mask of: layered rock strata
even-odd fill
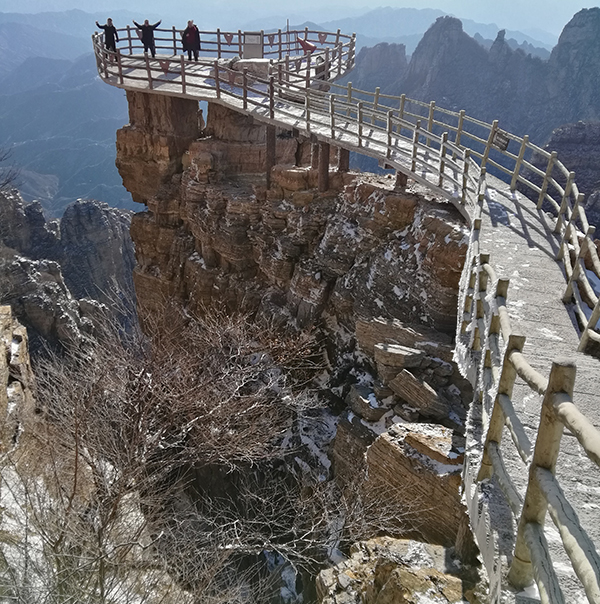
[[[157,308],[174,295],[196,310],[217,301],[231,308],[247,308],[271,317],[296,320],[299,325],[309,325],[321,317],[332,316],[353,330],[357,317],[381,316],[425,324],[450,333],[454,328],[458,280],[467,244],[466,230],[454,208],[414,186],[402,191],[395,191],[391,180],[330,171],[330,189],[324,193],[317,190],[317,171],[302,165],[308,144],[293,137],[291,132],[277,133],[277,165],[271,172],[271,188],[265,189],[264,166],[265,140],[264,127],[247,117],[211,104],[208,111],[207,136],[192,143],[182,159],[183,172],[156,189],[147,202],[148,212],[135,215],[131,230],[138,262],[134,277],[141,308]],[[134,184],[134,164],[130,150],[124,181],[136,199],[146,198],[145,153],[142,149]]]
[[[9,306],[0,306],[0,452],[5,453],[13,446],[17,439],[21,424],[21,415],[25,413],[31,413],[35,406],[35,391],[34,378],[30,363],[27,333],[26,329],[15,318]]]
[[[438,502],[434,506],[418,505],[419,521],[396,526],[397,531],[446,545],[464,541],[462,551],[471,555],[465,512],[460,502],[461,433],[469,387],[452,366],[452,340],[456,319],[458,283],[467,247],[467,229],[454,207],[410,181],[406,187],[396,188],[394,179],[336,171],[334,149],[330,155],[329,190],[319,191],[317,170],[311,167],[310,142],[291,131],[277,130],[275,167],[270,171],[269,188],[265,177],[266,149],[265,127],[246,116],[210,103],[206,128],[181,157],[181,170],[169,178],[164,170],[151,196],[145,176],[145,148],[136,159],[133,146],[127,148],[124,181],[136,199],[144,199],[148,211],[134,215],[131,232],[136,245],[137,267],[133,273],[141,316],[146,319],[174,298],[197,314],[209,307],[248,311],[260,320],[303,329],[317,329],[322,336],[327,371],[322,385],[336,405],[346,404],[331,453],[337,479],[349,488],[368,477],[367,487],[373,494],[388,485],[399,495],[388,502],[395,510],[413,508],[416,501]],[[145,125],[149,132],[135,135],[152,139],[152,124]],[[164,111],[162,101],[149,113]],[[427,435],[436,434],[435,446]]]

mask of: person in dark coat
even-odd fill
[[[184,52],[187,51],[189,60],[192,60],[192,53],[193,51],[195,61],[197,62],[200,48],[200,36],[198,28],[193,22],[193,20],[189,20],[185,29],[182,34],[182,40]]]
[[[144,46],[144,52],[147,53],[150,49],[153,59],[155,56],[155,51],[154,30],[161,24],[161,20],[153,25],[149,24],[148,18],[146,19],[143,25],[138,24],[137,22],[133,21],[134,25],[141,31],[141,40]]]
[[[116,50],[116,44],[119,40],[117,30],[113,24],[112,19],[108,17],[106,25],[100,25],[96,20],[96,26],[100,29],[104,30],[104,40],[106,49],[115,52]]]

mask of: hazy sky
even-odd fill
[[[599,2],[587,3],[583,0],[388,0],[370,2],[363,0],[334,0],[330,2],[318,0],[170,0],[56,0],[0,0],[0,12],[37,12],[47,10],[64,10],[68,8],[77,8],[90,12],[107,11],[121,9],[143,12],[164,16],[167,21],[190,14],[197,22],[216,27],[222,19],[222,27],[243,26],[246,22],[270,15],[277,15],[295,21],[297,17],[306,20],[321,21],[357,14],[380,6],[426,8],[436,8],[453,15],[485,23],[495,23],[501,28],[525,30],[538,28],[557,35],[577,10],[594,6]]]

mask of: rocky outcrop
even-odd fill
[[[231,308],[246,308],[277,320],[295,319],[299,325],[308,325],[331,314],[351,329],[359,316],[381,316],[426,324],[448,333],[454,329],[457,287],[467,242],[465,225],[451,205],[427,195],[417,185],[402,191],[394,190],[392,180],[331,171],[329,191],[317,191],[317,170],[293,164],[304,155],[305,144],[280,132],[277,141],[277,158],[281,163],[271,171],[271,187],[267,190],[262,176],[264,127],[223,108],[209,105],[207,131],[214,134],[193,143],[182,160],[185,170],[148,200],[149,212],[135,215],[131,229],[139,262],[134,275],[140,306],[159,307],[165,299],[175,295],[195,310],[215,302]]]
[[[381,43],[371,48],[363,47],[357,55],[355,68],[350,75],[345,78],[351,80],[354,88],[362,90],[374,91],[376,87],[386,86],[391,87],[404,78],[408,69],[408,62],[406,56],[406,49],[405,44]],[[390,75],[395,79],[394,83],[386,80]]]
[[[198,137],[198,102],[172,96],[159,96],[127,91],[129,110],[129,124],[117,131],[117,157],[116,164],[125,186],[131,193],[135,202],[143,203],[153,196],[161,184],[169,181],[173,174],[181,170],[181,158],[191,141]]]
[[[54,345],[81,342],[93,332],[93,319],[98,318],[101,305],[105,305],[102,314],[126,324],[135,319],[135,306],[132,280],[133,246],[128,231],[131,213],[111,208],[101,202],[80,200],[69,207],[61,221],[46,221],[38,204],[25,204],[17,192],[2,192],[0,197],[0,302],[10,304],[16,316],[30,331],[32,353],[46,344]]]
[[[135,285],[141,317],[145,321],[174,299],[198,315],[209,307],[248,311],[256,320],[295,329],[309,329],[320,336],[325,364],[320,386],[335,408],[344,406],[331,454],[335,477],[344,489],[364,483],[372,498],[390,489],[399,496],[386,495],[398,534],[417,535],[439,544],[461,542],[461,555],[472,558],[465,514],[459,497],[462,422],[471,393],[452,365],[452,335],[455,328],[458,284],[468,242],[466,226],[453,206],[412,182],[399,189],[390,178],[329,170],[329,189],[319,190],[317,170],[309,166],[310,143],[293,132],[276,131],[276,164],[265,179],[266,141],[264,124],[215,104],[209,104],[206,128],[181,157],[181,171],[155,182],[155,192],[148,197],[149,188],[135,162],[145,163],[145,147],[136,159],[134,147],[127,148],[125,177],[135,197],[146,198],[147,211],[134,215],[131,231],[136,247]],[[160,103],[149,113],[165,111]],[[404,522],[412,513],[419,521]]]
[[[132,275],[135,264],[134,248],[129,232],[132,213],[112,208],[102,202],[87,200],[79,200],[68,206],[60,222],[61,266],[65,281],[73,296],[77,298],[91,298],[114,308],[118,316],[132,316],[135,312],[135,298]],[[122,309],[117,308],[120,303]]]
[[[439,546],[425,544],[417,541],[379,537],[368,541],[358,542],[351,547],[350,557],[331,568],[321,571],[317,578],[317,595],[319,604],[421,604],[425,601],[432,604],[444,604],[468,601],[474,603],[479,601],[482,591],[477,584],[477,575],[464,570],[458,561],[454,559],[452,551]]]

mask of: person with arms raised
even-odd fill
[[[148,19],[146,19],[143,25],[138,24],[137,22],[133,21],[134,24],[138,29],[141,33],[141,40],[144,46],[144,53],[151,52],[153,59],[155,56],[155,48],[154,31],[160,24],[162,20],[160,20],[156,23],[152,25],[150,24]]]

